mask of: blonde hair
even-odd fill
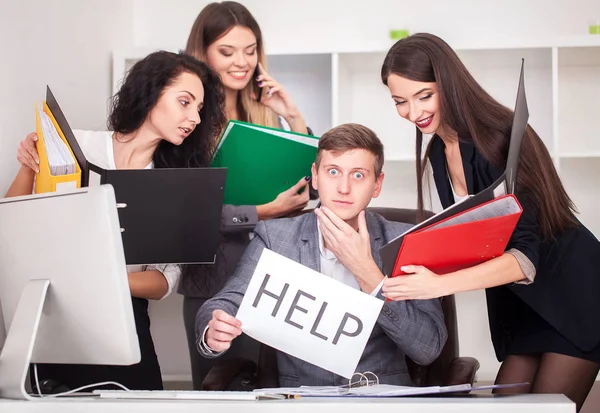
[[[245,6],[233,1],[209,3],[197,17],[192,27],[186,46],[186,52],[200,60],[206,62],[206,52],[209,46],[227,33],[235,26],[245,27],[252,31],[256,38],[258,61],[266,71],[267,67],[261,30],[257,22]],[[275,128],[280,128],[278,116],[270,109],[252,98],[252,94],[258,94],[259,89],[255,82],[251,80],[238,94],[237,107],[241,120],[252,123]]]

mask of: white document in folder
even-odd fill
[[[40,122],[44,140],[51,175],[55,176],[72,174],[76,172],[75,160],[69,149],[60,136],[49,116],[41,110],[39,110]]]
[[[506,197],[497,198],[481,206],[472,209],[441,222],[433,225],[425,230],[437,229],[470,222],[474,222],[496,217],[499,217],[519,213],[521,210],[516,200],[511,196],[504,196]]]
[[[468,393],[474,391],[484,391],[499,388],[510,388],[528,385],[529,383],[524,382],[499,385],[473,386],[469,383],[445,386],[427,386],[423,387],[413,386],[403,386],[384,384],[368,384],[355,387],[347,385],[343,386],[312,386],[269,388],[256,389],[255,392],[270,394],[278,394],[293,395],[303,397],[401,397],[423,395],[430,395],[452,393]]]

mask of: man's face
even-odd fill
[[[359,213],[367,207],[372,198],[376,198],[380,192],[384,176],[382,172],[379,177],[375,178],[375,164],[376,158],[374,154],[364,149],[355,149],[342,152],[322,151],[320,155],[320,164],[318,168],[313,163],[312,170],[312,185],[319,193],[319,197],[322,205],[327,207],[343,220],[347,222],[356,220]]]

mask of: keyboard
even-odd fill
[[[163,400],[205,400],[250,401],[266,399],[284,399],[283,395],[263,393],[254,391],[204,391],[182,390],[173,391],[171,390],[133,390],[129,391],[121,390],[95,390],[93,393],[101,398],[110,399],[140,399]]]

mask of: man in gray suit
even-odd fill
[[[235,317],[263,249],[267,248],[355,288],[384,300],[380,290],[384,278],[379,248],[408,229],[411,225],[386,221],[382,216],[364,211],[371,200],[379,195],[383,179],[383,145],[371,130],[361,125],[347,124],[333,128],[321,137],[316,160],[312,168],[312,186],[319,191],[321,206],[314,211],[297,217],[262,221],[255,227],[255,236],[245,252],[234,274],[224,288],[199,309],[196,319],[197,346],[200,353],[207,358],[217,357],[229,348],[233,339],[241,334],[241,323]],[[358,372],[370,371],[377,375],[381,384],[412,385],[405,359],[405,354],[420,365],[430,364],[440,353],[447,338],[440,299],[385,302],[357,367]],[[277,357],[280,386],[323,385],[340,385],[349,383],[347,379],[279,351]]]

